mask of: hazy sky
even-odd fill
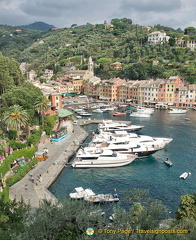
[[[114,18],[122,18],[124,17],[132,19],[133,23],[145,26],[152,26],[159,24],[171,27],[175,29],[179,27],[183,29],[189,26],[196,27],[196,0],[0,0],[0,24],[12,25],[12,26],[29,24],[37,21],[41,21],[59,27],[69,27],[73,24],[77,24],[80,25],[88,23],[96,24],[97,23],[104,23],[104,19],[108,22]]]

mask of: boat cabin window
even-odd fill
[[[117,156],[117,153],[115,152],[113,152],[112,156],[115,157]]]

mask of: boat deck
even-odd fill
[[[91,120],[85,119],[79,119],[78,122],[79,125],[82,126],[88,125],[91,124],[99,124],[103,122],[103,120],[102,119],[98,120],[100,119],[89,119]],[[132,121],[125,121],[113,120],[113,122],[123,123],[128,124],[132,124]]]

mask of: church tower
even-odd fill
[[[88,66],[88,70],[93,76],[94,74],[94,64],[92,60],[92,59],[91,55],[89,58]]]
[[[88,65],[88,71],[87,69],[83,77],[84,80],[88,80],[92,77],[94,77],[94,64],[92,60],[92,59],[91,55],[89,58]]]

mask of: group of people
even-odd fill
[[[31,178],[30,179],[32,182],[33,184],[35,181],[33,174],[31,172],[30,176]],[[38,177],[39,182],[42,182],[42,178],[41,173]]]

